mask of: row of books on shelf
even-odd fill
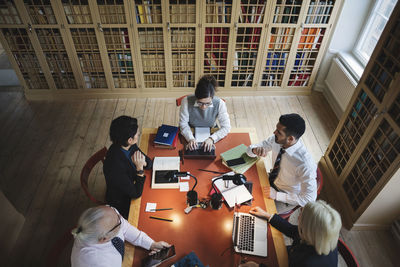
[[[158,48],[163,50],[164,49],[164,45],[163,34],[162,30],[150,31],[140,31],[139,29],[139,37],[140,47],[142,50],[145,49],[151,49]]]
[[[265,68],[264,70],[267,71],[283,71],[285,67],[287,58],[289,54],[289,52],[268,52],[267,54],[267,58]],[[298,64],[300,63],[298,62],[297,62]]]
[[[28,11],[33,19],[33,23],[36,24],[55,24],[57,23],[52,7],[49,5],[45,5],[43,6],[29,6],[29,7]]]
[[[64,5],[64,11],[67,18],[68,23],[71,24],[91,24],[93,23],[92,18],[90,14],[90,10],[88,5]]]
[[[205,52],[204,64],[205,66],[209,66],[212,71],[214,71],[220,68],[224,68],[223,69],[226,67],[227,53],[228,52]]]
[[[83,54],[78,54],[79,61],[83,72],[102,72],[104,73],[103,65],[102,64],[101,57],[99,53],[81,53]]]
[[[115,54],[109,54],[110,63],[112,71],[113,71],[116,69],[123,73],[131,71],[133,71],[133,66],[132,57],[130,53],[123,54],[119,53]]]
[[[300,0],[285,0],[287,1],[282,1],[282,4],[278,5],[276,5],[273,19],[273,23],[297,23],[299,15],[301,9],[302,1]]]
[[[68,56],[66,53],[59,52],[61,53],[56,54],[44,53],[50,70],[56,72],[63,73],[70,72],[72,71]]]
[[[250,5],[246,6],[242,5],[241,6],[239,10],[239,23],[260,23],[264,22],[262,20],[264,16],[264,14],[266,3],[263,2],[265,1],[261,1],[256,5]]]
[[[328,23],[330,15],[332,11],[334,2],[332,1],[334,0],[325,0],[327,1],[321,0],[314,0],[310,2],[310,3],[305,21],[305,23],[310,24]]]
[[[114,30],[109,33],[110,32],[105,32],[104,36],[106,45],[109,46],[114,46],[114,49],[120,48],[123,49],[129,49],[130,47],[130,43],[129,34],[127,29],[123,29],[116,31],[117,30],[116,28],[114,32]],[[120,47],[117,47],[117,45],[120,45]]]
[[[102,23],[107,24],[125,24],[126,22],[124,5],[123,4],[121,5],[98,5],[98,7],[101,18]]]
[[[232,4],[228,4],[222,1],[217,1],[212,5],[210,4],[206,6],[206,22],[209,23],[230,23],[231,20]]]
[[[13,1],[5,1],[1,4],[0,9],[0,24],[12,24],[17,23],[15,24],[20,24],[22,23],[20,19],[17,11],[13,3]]]
[[[302,31],[298,47],[300,49],[319,49],[323,39],[325,32],[325,28],[304,28]]]
[[[181,54],[172,54],[172,70],[175,71],[184,71],[182,72],[189,71],[194,71],[195,69],[195,54],[193,53],[187,53],[189,54],[183,53],[179,53]]]
[[[237,73],[234,71],[232,75],[232,86],[244,86],[242,87],[248,86],[252,86],[253,78],[253,73]]]
[[[265,73],[262,75],[261,86],[280,86],[282,81],[283,75],[283,73],[271,73],[265,74]]]
[[[170,7],[170,22],[173,23],[196,23],[196,5],[194,4],[171,4]]]
[[[236,53],[235,51],[235,56],[233,66],[233,70],[239,70],[240,67],[248,68],[250,66],[254,67],[256,63],[257,57],[257,52],[245,52],[237,51]]]
[[[269,45],[269,49],[282,49],[289,50],[291,46],[291,44],[293,40],[294,28],[291,28],[288,27],[284,28],[272,28],[271,33]]]
[[[113,77],[114,85],[117,88],[136,88],[136,84],[134,78],[120,77]]]
[[[145,87],[154,88],[160,87],[165,88],[166,86],[166,80],[165,73],[144,73],[144,75]]]
[[[142,61],[143,71],[146,72],[160,72],[158,71],[164,72],[165,70],[165,64],[164,55],[162,54],[142,54]]]
[[[136,7],[136,20],[138,24],[147,24],[158,23],[162,23],[161,5],[151,5],[151,4],[149,0],[145,0],[144,2],[143,0],[143,4],[137,4]]]
[[[190,73],[173,73],[173,86],[176,87],[194,87],[195,82],[194,80],[194,76],[195,78],[194,72]]]
[[[171,45],[172,49],[179,48],[191,49],[195,49],[195,45],[196,39],[194,27],[189,29],[173,29],[171,33]]]
[[[289,77],[288,86],[307,86],[310,77],[310,73],[291,73]]]
[[[101,75],[97,76],[90,75],[89,77],[89,73],[83,73],[84,77],[84,81],[86,86],[86,88],[106,88],[108,87],[107,84],[105,77],[106,76]]]

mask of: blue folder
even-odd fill
[[[157,132],[157,134],[155,138],[154,143],[165,145],[169,145],[168,146],[172,145],[173,141],[175,137],[178,132],[178,127],[162,124],[159,128]]]

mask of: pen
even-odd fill
[[[183,151],[181,150],[179,150],[179,156],[182,163],[183,166],[184,164],[184,160]]]
[[[173,210],[173,208],[163,208],[161,209],[151,209],[151,211],[160,211],[169,210]]]
[[[173,220],[171,219],[162,218],[160,217],[150,216],[150,218],[164,221],[173,222]]]
[[[223,172],[219,172],[210,170],[202,169],[197,169],[201,171],[209,172],[217,174],[226,174]]]

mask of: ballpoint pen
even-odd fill
[[[227,172],[221,172],[209,170],[203,169],[197,169],[201,171],[208,172],[218,174],[224,174]]]
[[[162,208],[160,209],[152,209],[149,211],[160,211],[169,210],[173,210],[173,208]]]
[[[162,218],[160,217],[150,216],[151,219],[155,219],[164,221],[173,222],[173,220],[171,219]]]

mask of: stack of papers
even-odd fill
[[[257,162],[258,158],[259,157],[255,157],[253,158],[248,156],[246,152],[248,147],[243,144],[240,145],[235,147],[221,154],[222,163],[236,173],[238,173],[242,174],[248,170],[250,168]],[[245,163],[229,167],[226,162],[226,161],[234,159],[241,158],[240,157],[244,159]]]

